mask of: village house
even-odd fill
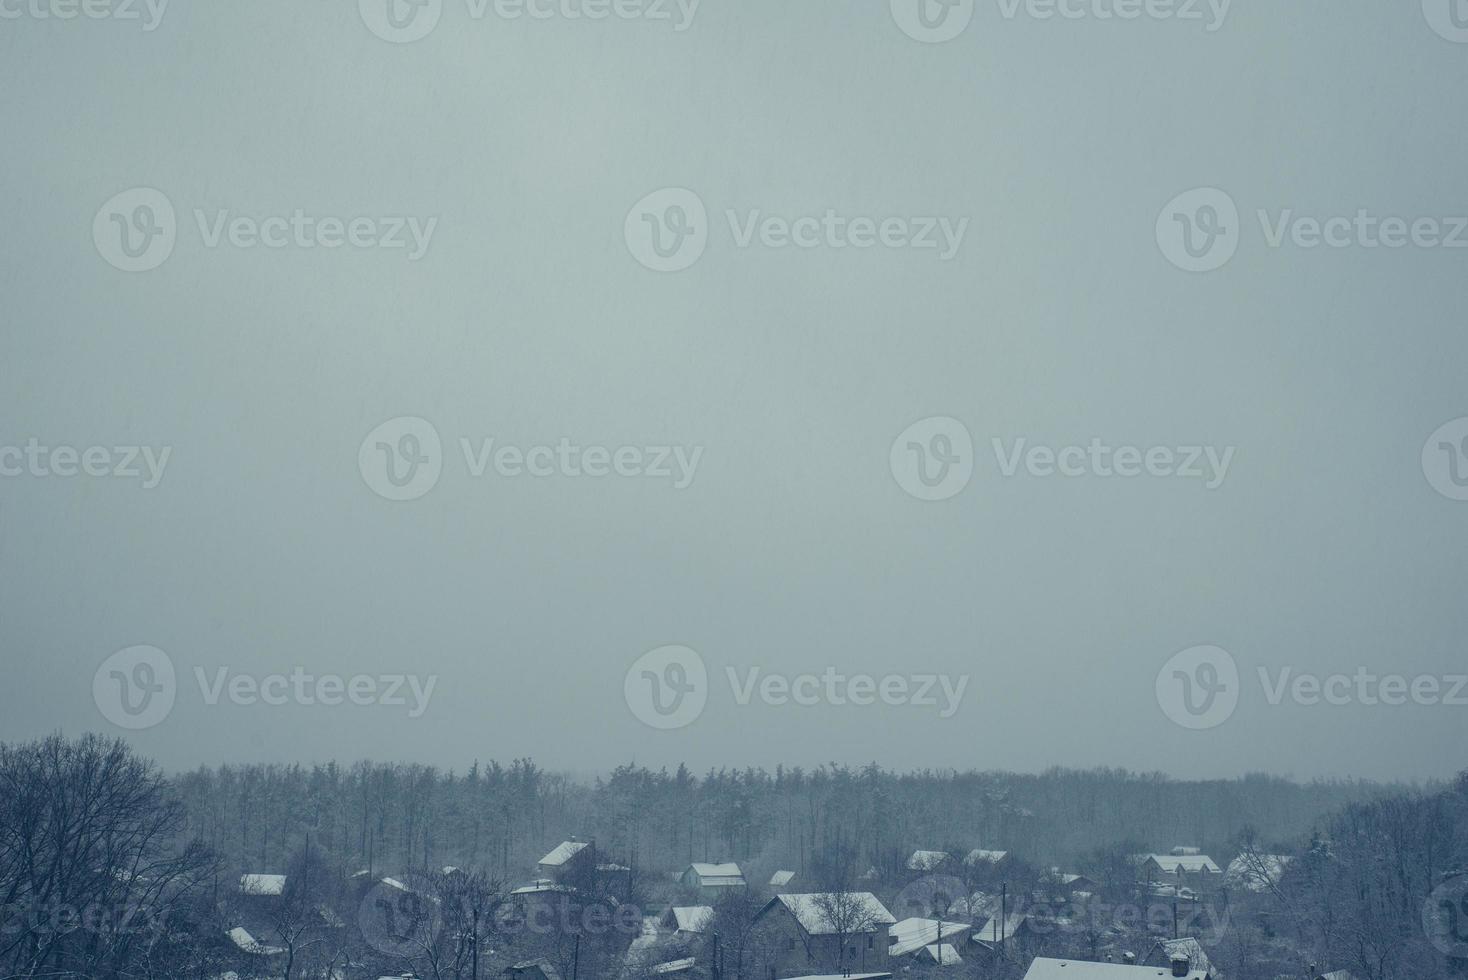
[[[775,976],[792,977],[814,968],[841,968],[857,970],[884,965],[888,958],[887,928],[897,921],[871,892],[838,893],[780,895],[769,900],[755,916],[754,922],[772,941]]]
[[[1141,965],[1157,967],[1170,967],[1180,957],[1185,958],[1191,971],[1203,973],[1212,976],[1217,975],[1207,954],[1198,940],[1192,936],[1170,940],[1164,940],[1157,942],[1141,961]]]
[[[538,958],[533,960],[522,962],[506,968],[501,975],[515,980],[561,980],[561,974],[546,958]]]
[[[1182,887],[1187,886],[1197,891],[1211,888],[1222,880],[1223,871],[1208,855],[1172,855],[1150,854],[1141,856],[1140,873],[1144,882]]]
[[[931,850],[915,850],[906,863],[907,870],[922,872],[931,872],[938,869],[949,860],[949,856],[946,852]]]
[[[675,906],[668,909],[660,920],[664,927],[674,930],[675,937],[684,938],[702,934],[712,922],[714,914],[713,908],[709,906]]]
[[[710,864],[706,863],[693,863],[688,866],[680,877],[680,881],[684,886],[697,890],[702,894],[711,897],[722,893],[725,889],[746,887],[746,882],[742,872],[737,864],[733,863]]]
[[[1287,855],[1258,854],[1247,852],[1236,857],[1231,861],[1225,874],[1225,885],[1256,893],[1265,892],[1278,885],[1287,867],[1293,858]]]
[[[888,956],[899,957],[916,954],[928,946],[950,943],[972,928],[971,924],[945,921],[922,917],[910,917],[894,924],[888,928],[889,943]]]
[[[997,866],[1007,860],[1010,852],[1003,850],[994,850],[977,848],[970,851],[964,859],[964,864],[972,868],[984,865]]]
[[[795,872],[788,870],[777,870],[771,877],[769,881],[768,886],[773,889],[787,888],[791,885],[795,876]]]
[[[1046,958],[1034,959],[1023,980],[1157,980],[1158,976],[1180,980],[1216,980],[1211,975],[1203,971],[1190,969],[1186,958],[1180,958],[1163,970],[1153,967],[1129,964],[1104,963]]]
[[[539,878],[559,881],[576,877],[583,869],[594,865],[595,851],[594,842],[583,842],[573,839],[558,845],[537,862],[537,871]]]

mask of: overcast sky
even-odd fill
[[[883,0],[704,0],[691,15],[515,18],[448,0],[430,34],[399,44],[353,2],[173,3],[158,20],[39,18],[28,0],[4,0],[0,31],[0,296],[0,480],[0,740],[93,730],[119,733],[171,769],[226,761],[396,759],[452,765],[525,756],[554,768],[852,763],[1021,769],[1104,764],[1195,775],[1442,777],[1462,766],[1468,702],[1452,675],[1468,672],[1468,514],[1434,430],[1468,414],[1468,250],[1446,247],[1467,204],[1463,104],[1468,48],[1417,2],[1236,0],[1222,20],[1169,17],[1050,19],[982,0],[959,35],[933,44]],[[421,714],[409,703],[253,705],[227,688],[299,668],[314,677],[409,675],[432,690]],[[938,704],[834,703],[824,680],[812,706],[740,691],[754,677],[834,673],[964,686],[953,712]],[[103,708],[113,653],[139,644],[163,650],[177,673],[172,708],[151,726],[127,731]],[[1165,702],[1169,657],[1202,644],[1226,649],[1239,669],[1226,718],[1187,728]],[[708,674],[696,716],[660,730],[635,703],[643,654],[672,643],[697,651]],[[1183,202],[1202,236],[1217,218],[1237,254],[1208,272],[1181,269],[1168,201],[1195,188],[1219,188],[1239,215]],[[173,251],[153,269],[131,272],[106,235],[152,227],[131,188],[155,188],[176,212]],[[401,501],[369,464],[423,430],[440,438],[431,490]],[[1370,679],[1317,704],[1271,686],[1364,671],[1420,684],[1404,705],[1372,703]],[[1159,472],[1211,447],[1225,472],[1109,477],[1117,446],[1153,450]],[[637,237],[656,221],[694,234],[669,272]],[[936,491],[902,469],[912,443],[955,460]],[[1372,247],[1372,218],[1439,219],[1401,247]],[[1352,218],[1345,247],[1311,247],[1297,216]],[[321,245],[325,217],[402,248]],[[1098,441],[1064,476],[1023,454]],[[572,464],[538,453],[542,476],[515,475],[514,453],[565,441]],[[28,444],[94,453],[92,477]],[[771,216],[799,226],[807,246],[786,245]],[[245,216],[282,247],[252,244]]]

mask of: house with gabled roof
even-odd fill
[[[1190,969],[1185,958],[1164,968],[1128,964],[1106,963],[1038,957],[1031,964],[1023,980],[1162,980],[1169,977],[1178,980],[1214,980],[1208,973]]]
[[[1141,961],[1142,966],[1169,967],[1180,957],[1186,958],[1190,970],[1202,972],[1216,978],[1217,974],[1206,952],[1199,941],[1193,937],[1185,937],[1176,939],[1158,941]]]
[[[537,870],[539,877],[558,881],[575,874],[581,870],[584,862],[593,861],[595,854],[594,843],[580,841],[573,838],[558,845],[539,860]]]
[[[876,896],[869,892],[844,892],[840,893],[783,894],[770,899],[754,917],[754,923],[769,939],[776,976],[790,976],[819,967],[855,970],[884,965],[888,958],[887,928],[897,921]]]
[[[899,957],[915,954],[930,945],[945,944],[955,941],[963,934],[972,929],[972,924],[921,917],[910,917],[894,924],[888,928],[889,945],[888,956]]]
[[[906,863],[907,870],[923,872],[930,872],[940,867],[949,860],[949,856],[946,852],[933,850],[915,850]]]
[[[681,883],[706,895],[716,895],[729,888],[741,888],[746,886],[746,881],[740,867],[735,863],[729,862],[720,864],[698,863],[690,864],[680,876]]]

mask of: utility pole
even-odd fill
[[[575,944],[573,954],[572,980],[578,980],[579,972],[579,949],[581,936],[578,932],[575,938]]]

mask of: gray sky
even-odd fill
[[[0,25],[0,217],[0,446],[172,447],[162,477],[0,476],[0,620],[9,681],[0,691],[0,740],[114,727],[95,703],[93,675],[113,651],[145,643],[167,652],[178,672],[176,703],[165,719],[128,737],[170,768],[237,760],[393,758],[449,764],[530,755],[549,767],[851,763],[1026,769],[1107,764],[1185,774],[1441,776],[1461,766],[1468,705],[1271,702],[1258,673],[1435,676],[1465,672],[1467,504],[1435,490],[1422,451],[1434,429],[1468,414],[1467,249],[1272,246],[1258,216],[1468,216],[1462,107],[1468,47],[1438,35],[1416,2],[1236,0],[1221,25],[1167,18],[1047,20],[981,0],[966,31],[938,45],[905,36],[886,3],[703,0],[685,31],[674,20],[473,17],[465,0],[447,0],[435,31],[403,45],[375,37],[353,3],[171,4],[152,32],[136,21],[41,19],[8,0]],[[725,668],[783,674],[968,675],[956,713],[920,704],[738,704]],[[1234,448],[1226,478],[1004,475],[990,440],[1004,444]],[[428,706],[207,703],[193,672],[261,677],[302,667],[313,674],[438,676]],[[459,445],[702,448],[692,483],[657,477],[471,474]],[[438,219],[427,249],[208,246],[209,228],[228,215]],[[937,249],[738,246],[751,212],[787,218],[967,218],[955,255]],[[418,500],[384,500],[359,472],[359,446],[376,426],[402,416],[426,418],[443,440],[441,478]],[[1222,188],[1238,207],[1237,254],[1214,272],[1183,272],[1158,245],[1157,218],[1172,197],[1198,187]],[[1170,656],[1203,643],[1228,649],[1239,666],[1238,708],[1217,727],[1191,731],[1171,721],[1154,683]],[[946,501],[916,500],[895,476],[888,453],[907,426],[935,415],[959,419],[973,437],[972,480]],[[705,710],[668,732],[643,724],[623,694],[629,665],[667,643],[696,649],[710,673]],[[93,219],[113,195],[156,187],[178,212],[174,252],[151,272],[120,272],[93,242]],[[645,269],[623,229],[634,203],[666,187],[690,189],[707,208],[707,251],[682,272]]]

